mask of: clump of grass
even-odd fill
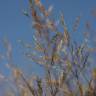
[[[95,93],[96,88],[95,84],[96,80],[96,72],[95,68],[92,73],[92,77],[91,78],[87,76],[88,69],[90,69],[90,61],[89,63],[90,55],[90,48],[89,48],[87,43],[85,42],[78,44],[78,42],[74,42],[71,38],[72,37],[69,32],[66,24],[64,18],[63,14],[60,15],[59,23],[60,24],[56,25],[56,21],[51,18],[52,6],[50,6],[47,11],[46,9],[40,0],[29,0],[30,12],[30,14],[26,15],[32,17],[33,27],[35,30],[33,38],[34,40],[34,47],[28,44],[27,45],[21,41],[20,41],[22,45],[26,48],[28,48],[32,49],[32,53],[30,52],[25,52],[25,56],[29,59],[30,59],[44,68],[45,73],[43,77],[37,76],[34,77],[33,75],[31,79],[28,79],[22,71],[18,68],[12,65],[12,55],[11,51],[12,51],[10,44],[7,43],[9,42],[5,42],[6,48],[8,49],[7,56],[9,59],[9,63],[8,67],[9,67],[12,73],[12,81],[14,81],[13,86],[16,87],[16,91],[15,89],[14,94],[9,93],[4,96],[60,96],[96,96],[96,91]],[[74,24],[74,26],[73,30],[77,32],[77,28],[80,21],[80,17],[77,17],[76,24]],[[59,31],[59,28],[62,28],[62,32]],[[2,74],[0,77],[3,78]],[[89,24],[88,27],[89,29]],[[10,64],[11,61],[11,66]]]

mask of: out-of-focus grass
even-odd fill
[[[71,37],[72,37],[68,31],[67,26],[65,22],[63,14],[60,14],[60,18],[58,23],[57,25],[56,21],[51,18],[52,6],[49,6],[48,10],[46,10],[46,9],[40,0],[29,0],[30,13],[23,14],[29,17],[33,17],[29,19],[32,20],[33,25],[32,25],[35,30],[33,38],[34,40],[34,45],[36,45],[32,47],[32,46],[27,44],[28,46],[20,41],[20,42],[23,46],[27,48],[32,49],[32,51],[27,52],[26,51],[24,55],[29,59],[30,59],[35,63],[41,65],[44,69],[45,73],[43,77],[39,76],[30,76],[33,78],[27,78],[24,73],[20,69],[15,66],[13,66],[11,58],[12,58],[12,51],[11,46],[8,42],[4,42],[5,46],[7,49],[7,57],[9,61],[7,67],[11,70],[12,74],[11,78],[7,78],[2,75],[1,73],[0,78],[0,79],[4,80],[7,82],[12,81],[12,91],[7,91],[5,92],[5,96],[96,96],[96,69],[91,70],[90,67],[91,63],[90,62],[90,55],[94,48],[90,49],[86,41],[85,41],[80,44],[77,42],[72,40]],[[77,31],[78,26],[80,22],[81,16],[79,16],[74,24],[73,31]],[[92,73],[91,78],[90,78],[87,73],[89,69]],[[59,31],[59,28],[62,28],[62,32]],[[89,27],[89,22],[87,25],[88,29]],[[87,34],[87,36],[88,36],[87,32],[85,35]]]

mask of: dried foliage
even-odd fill
[[[12,59],[12,55],[11,50],[12,52],[11,45],[7,42],[5,42],[6,48],[8,49],[7,54],[8,59],[9,57],[9,64],[6,66],[11,70],[12,74],[12,78],[13,77],[12,81],[15,81],[13,85],[16,89],[16,91],[14,88],[14,92],[9,92],[4,95],[7,96],[96,96],[96,70],[95,68],[92,72],[92,77],[88,76],[88,74],[87,74],[90,69],[90,64],[91,66],[90,59],[90,52],[95,49],[91,48],[91,50],[85,40],[83,43],[74,42],[71,37],[72,37],[69,32],[66,24],[64,18],[63,14],[60,15],[60,17],[58,25],[55,23],[58,21],[56,21],[51,18],[52,6],[49,6],[48,10],[46,9],[40,0],[29,0],[30,12],[30,17],[32,17],[32,25],[35,30],[33,38],[34,40],[34,44],[33,48],[30,44],[27,44],[23,43],[20,39],[19,41],[25,48],[29,48],[33,51],[25,52],[25,56],[29,59],[31,59],[34,63],[38,64],[44,68],[45,73],[43,77],[37,76],[32,76],[32,78],[27,78],[21,70],[15,66],[13,66],[10,62],[12,63],[10,59],[11,57]],[[75,23],[74,22],[73,31],[77,31],[81,17],[82,16],[78,16]],[[88,23],[87,22],[86,26],[89,30],[90,28],[90,24]],[[7,79],[2,75],[0,75],[0,79]],[[88,37],[88,33],[84,33],[85,37]],[[24,13],[24,15],[28,16],[29,18],[29,14]],[[5,81],[10,82],[10,78]],[[63,30],[62,32],[58,29],[60,28]]]

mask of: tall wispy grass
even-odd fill
[[[11,78],[7,78],[0,74],[0,78],[5,80],[8,82],[12,81],[12,93],[11,91],[7,91],[5,95],[6,96],[96,96],[96,69],[91,70],[90,66],[91,64],[90,59],[90,55],[94,50],[94,48],[89,48],[89,46],[86,41],[79,43],[77,41],[73,41],[66,25],[65,22],[63,13],[60,14],[60,16],[59,20],[54,20],[51,18],[52,8],[54,7],[50,6],[47,10],[44,6],[40,0],[29,0],[30,13],[28,13],[24,12],[24,15],[28,16],[32,21],[32,25],[35,30],[33,38],[34,40],[34,46],[29,45],[31,44],[26,44],[19,40],[19,41],[23,46],[32,50],[31,52],[25,52],[25,56],[29,59],[30,59],[35,63],[33,64],[38,64],[44,68],[44,72],[45,72],[43,77],[39,76],[30,76],[33,78],[27,78],[24,73],[20,69],[15,66],[12,65],[12,55],[11,50],[12,52],[11,45],[7,42],[5,42],[5,46],[8,50],[7,51],[7,55],[9,62],[6,66],[11,70],[12,74]],[[81,16],[78,16],[75,23],[74,24],[73,28],[73,32],[76,32],[78,28],[80,22]],[[89,29],[90,28],[90,24],[88,22],[85,26]],[[90,70],[90,75],[92,72],[91,78],[87,75]],[[85,37],[88,37],[88,33],[84,33]],[[60,30],[58,29],[62,29],[62,33]]]

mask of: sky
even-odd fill
[[[23,15],[23,10],[27,10],[28,8],[28,1],[26,0],[0,0],[0,54],[5,54],[5,50],[6,51],[3,45],[2,40],[5,38],[7,38],[10,42],[12,46],[13,54],[13,61],[22,68],[27,71],[28,70],[32,68],[28,67],[27,63],[31,64],[31,62],[26,60],[26,58],[22,55],[23,49],[17,41],[20,39],[24,40],[26,42],[32,43],[31,40],[32,42],[33,31],[31,23],[32,25],[32,23],[30,19]],[[80,16],[78,15],[82,14],[82,17],[80,23],[79,29],[75,36],[72,37],[77,39],[75,40],[80,40],[82,38],[81,31],[85,31],[84,25],[86,21],[91,21],[91,22],[95,29],[96,27],[96,18],[92,17],[91,12],[91,10],[95,8],[96,10],[96,0],[41,0],[44,4],[47,9],[49,5],[53,5],[53,15],[58,21],[58,18],[61,11],[62,13],[63,11],[66,24],[67,25],[70,32],[72,31],[72,25],[77,16]],[[0,72],[1,72],[7,75],[8,74],[8,70],[5,68],[5,64],[8,62],[5,60],[0,60]],[[37,66],[32,66],[33,68],[32,70],[35,72],[39,71],[38,72],[40,73],[42,69],[43,68],[37,68]],[[92,33],[93,35],[91,36],[96,36],[96,33]],[[71,34],[73,34],[72,32]]]

